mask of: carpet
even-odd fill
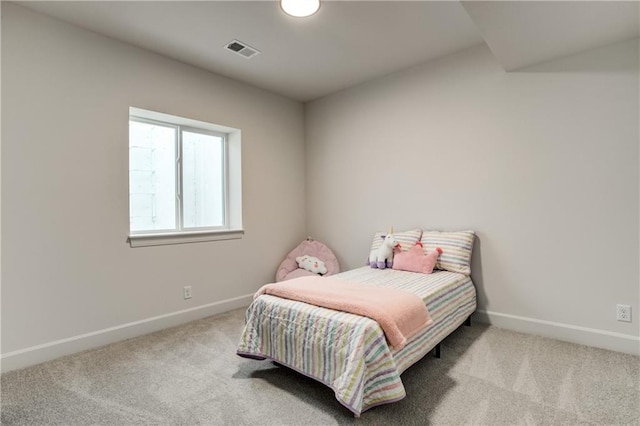
[[[234,353],[244,321],[244,310],[240,309],[144,336],[120,342],[1,375],[1,420],[3,425],[319,425],[355,424],[388,425],[513,425],[640,424],[640,357],[510,331],[482,324],[459,328],[443,342],[441,360],[428,355],[402,374],[407,396],[399,402],[373,408],[357,419],[336,401],[331,390],[313,380],[271,362],[242,359]]]

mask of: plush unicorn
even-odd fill
[[[393,232],[393,227],[391,227],[387,235],[381,237],[383,241],[380,247],[376,250],[372,250],[369,257],[369,265],[373,268],[385,269],[386,268],[392,268],[393,262],[394,249],[400,247],[400,244],[395,239]]]

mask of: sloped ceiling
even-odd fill
[[[614,43],[639,37],[639,3],[634,1],[512,1],[463,1],[463,6],[475,24],[493,53],[507,71],[511,71]]]
[[[309,101],[380,76],[387,74],[486,42],[507,71],[638,36],[638,3],[609,1],[532,2],[382,1],[324,1],[319,12],[308,18],[293,18],[283,14],[276,1],[152,1],[16,2],[23,6],[84,28],[210,71],[302,101]],[[263,52],[249,60],[227,51],[222,47],[234,39],[238,39]]]

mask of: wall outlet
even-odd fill
[[[185,300],[188,299],[192,298],[192,287],[190,286],[187,286],[183,287],[183,296]]]
[[[618,304],[617,307],[617,312],[616,319],[619,321],[627,322],[631,322],[631,306],[627,305]]]

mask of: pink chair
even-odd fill
[[[324,262],[328,272],[324,276],[332,275],[340,272],[339,262],[332,251],[325,245],[308,237],[307,240],[303,241],[289,253],[280,265],[276,274],[276,282],[304,276],[318,275],[309,271],[299,268],[296,259],[298,256],[308,255],[316,257]]]

